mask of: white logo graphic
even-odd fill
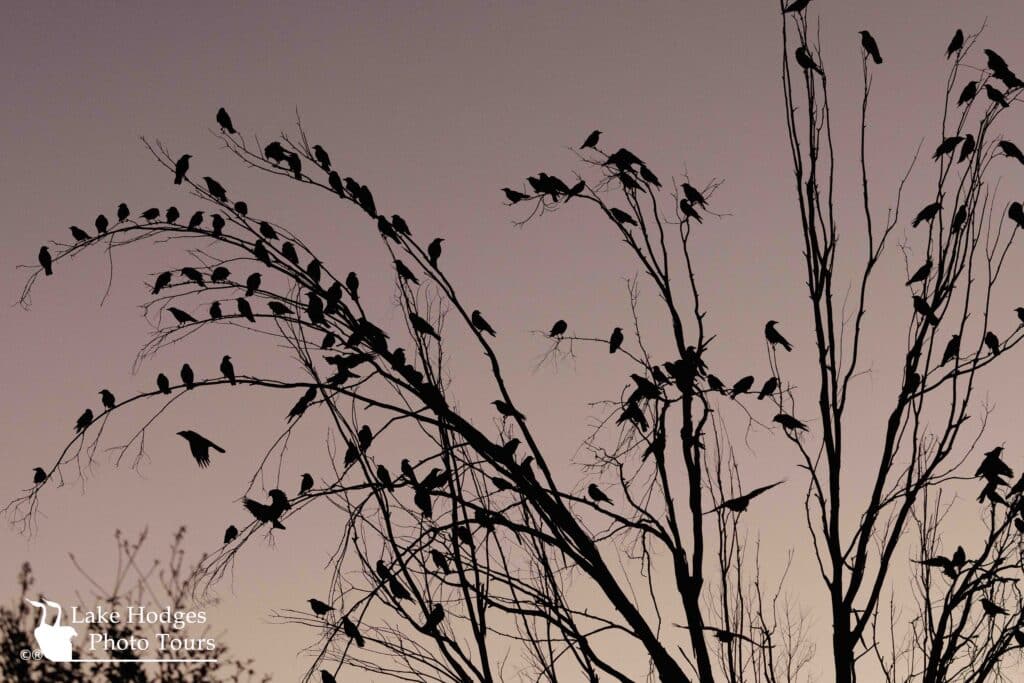
[[[79,635],[77,631],[70,626],[61,625],[62,615],[62,608],[60,604],[47,600],[40,602],[25,599],[29,604],[41,610],[39,622],[33,633],[39,648],[43,655],[52,662],[67,662],[72,661],[72,649],[71,640]],[[56,609],[56,617],[52,624],[47,623],[47,606]]]

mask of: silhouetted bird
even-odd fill
[[[343,630],[348,637],[355,641],[356,645],[361,648],[366,644],[363,637],[360,633],[356,625],[345,615],[342,619]]]
[[[1024,228],[1024,206],[1019,202],[1014,201],[1010,204],[1007,216],[1016,223],[1019,228]]]
[[[246,286],[245,297],[250,297],[259,289],[262,283],[261,273],[257,272],[249,275],[246,281]]]
[[[529,199],[529,195],[524,194],[506,187],[505,186],[502,190],[508,200],[512,205],[524,200]]]
[[[256,321],[251,307],[248,301],[242,297],[238,297],[236,301],[238,312],[251,323],[255,323]]]
[[[259,232],[262,237],[268,240],[273,240],[278,239],[278,235],[273,227],[266,221],[260,221],[259,226]]]
[[[283,163],[288,153],[279,141],[273,141],[264,148],[264,157],[276,163]]]
[[[923,297],[916,295],[913,298],[913,305],[915,312],[925,318],[928,324],[935,326],[939,325],[939,320],[932,308]]]
[[[334,609],[333,607],[315,598],[310,598],[308,602],[314,614],[319,617],[323,616]]]
[[[346,287],[350,295],[354,299],[358,299],[359,279],[356,273],[350,272],[346,278]]]
[[[923,265],[918,268],[906,283],[906,287],[927,280],[933,265],[932,259],[928,259]]]
[[[248,214],[248,206],[246,202],[242,201],[238,201],[234,203],[233,208],[235,212],[244,217]]]
[[[997,356],[1001,352],[1000,343],[997,336],[992,331],[987,331],[984,337],[984,342],[994,356]]]
[[[223,217],[216,213],[214,213],[211,220],[212,230],[212,234],[215,236],[221,236],[225,225],[225,221]]]
[[[224,108],[222,107],[218,109],[216,116],[216,120],[221,129],[232,135],[236,134],[236,130],[233,126],[232,120]]]
[[[783,10],[783,14],[787,13],[800,12],[804,10],[809,4],[811,0],[794,0],[790,5],[786,6]]]
[[[679,203],[680,210],[686,218],[695,220],[699,223],[702,223],[702,218],[693,207],[691,203],[684,199],[681,199]]]
[[[220,202],[227,202],[227,196],[225,188],[222,185],[212,178],[208,176],[204,176],[203,178],[207,186],[209,194]]]
[[[442,242],[445,241],[444,238],[435,238],[428,246],[428,259],[431,265],[435,268],[437,267],[438,261],[442,253]]]
[[[313,147],[314,157],[316,161],[326,173],[331,171],[331,160],[328,154],[321,145],[314,145]]]
[[[291,309],[284,303],[277,301],[270,301],[267,305],[270,310],[274,315],[281,316],[286,316],[291,313]]]
[[[172,206],[166,210],[165,215],[165,221],[168,223],[173,224],[177,221],[180,216],[179,210],[176,207]]]
[[[151,222],[156,220],[160,216],[160,211],[157,207],[153,207],[148,209],[141,214],[141,217],[147,221]]]
[[[639,405],[634,401],[628,401],[625,406],[621,415],[616,421],[616,424],[621,424],[627,421],[633,424],[636,428],[642,432],[646,432],[649,427],[647,419]]]
[[[503,400],[495,400],[490,403],[495,406],[496,410],[503,416],[517,418],[524,421],[526,420],[525,416],[523,415],[512,406]]]
[[[378,464],[376,471],[377,477],[383,487],[390,491],[394,491],[394,485],[389,472],[383,464]]]
[[[990,49],[985,49],[984,52],[987,57],[987,67],[995,74],[1004,73],[1009,70],[1008,64],[1006,62],[998,53]]]
[[[621,327],[616,327],[611,334],[609,341],[609,353],[614,354],[620,347],[624,340],[624,335]]]
[[[360,448],[364,451],[368,450],[374,439],[374,434],[368,425],[362,425],[358,431],[357,435]]]
[[[130,210],[126,203],[121,202],[118,206],[116,211],[116,215],[118,223],[123,222],[130,216]]]
[[[773,376],[766,380],[758,395],[758,400],[762,400],[767,397],[773,395],[778,387],[778,378]]]
[[[391,218],[391,224],[396,232],[406,236],[411,236],[411,231],[407,223],[400,215],[394,214]]]
[[[660,188],[661,184],[656,175],[645,165],[640,167],[640,175],[643,180],[650,184]]]
[[[197,269],[190,267],[185,267],[180,271],[182,275],[191,281],[201,286],[204,286],[203,276]]]
[[[211,448],[216,451],[223,454],[225,450],[208,439],[194,431],[190,430],[184,430],[176,433],[188,442],[191,454],[198,464],[201,469],[209,466],[211,462],[210,453]]]
[[[747,393],[753,386],[755,379],[753,376],[745,376],[734,383],[730,393],[731,397],[734,399],[739,395]]]
[[[116,405],[116,400],[114,395],[107,389],[102,389],[99,393],[101,397],[101,402],[106,410],[112,410]]]
[[[914,562],[932,568],[937,568],[942,569],[943,573],[950,578],[955,580],[957,577],[957,570],[951,559],[941,555]]]
[[[395,600],[411,600],[412,597],[408,590],[402,585],[396,577],[392,575],[388,580],[388,588]]]
[[[179,324],[193,323],[198,322],[191,315],[175,307],[168,307],[167,309]]]
[[[317,391],[316,387],[309,387],[291,409],[287,415],[287,419],[291,420],[302,416],[308,407],[316,397]],[[305,483],[305,477],[309,475],[304,475],[303,480]],[[312,479],[310,478],[310,485],[312,485]]]
[[[397,274],[402,281],[410,281],[418,285],[419,281],[413,272],[400,260],[396,259],[394,262]]]
[[[689,183],[683,183],[681,187],[684,193],[685,198],[691,205],[698,205],[703,208],[706,207],[706,200],[702,193]]]
[[[554,323],[548,334],[549,338],[560,337],[567,331],[567,324],[565,320],[559,320]]]
[[[446,574],[451,572],[450,566],[444,554],[436,549],[431,549],[430,552],[431,557],[434,563],[440,571]]]
[[[230,543],[236,539],[238,535],[238,529],[234,525],[230,525],[225,531],[223,539],[223,542],[225,545]]]
[[[90,239],[90,236],[83,230],[77,226],[73,226],[75,225],[69,227],[72,237],[77,241],[86,241]]]
[[[798,431],[807,431],[808,429],[806,424],[794,417],[785,413],[778,413],[773,419],[773,421],[779,424],[786,430]]]
[[[285,527],[279,521],[281,515],[287,510],[292,508],[285,493],[278,489],[273,489],[267,492],[271,499],[270,506],[248,498],[243,498],[243,505],[253,516],[258,521],[262,523],[271,523],[274,528],[285,530]]]
[[[864,30],[859,32],[861,36],[861,44],[865,51],[873,60],[876,65],[881,64],[883,61],[876,41],[868,31]]]
[[[959,335],[953,335],[947,344],[944,351],[941,364],[939,365],[944,365],[953,360],[958,358],[961,340]]]
[[[99,214],[95,220],[94,224],[97,230],[97,234],[106,234],[109,223],[105,215]]]
[[[595,148],[599,141],[600,136],[603,132],[599,130],[595,130],[588,135],[583,143],[580,147],[580,149]]]
[[[184,363],[180,371],[180,376],[187,390],[191,390],[195,386],[194,379],[194,372],[188,363]]]
[[[912,222],[912,227],[916,227],[923,222],[931,222],[938,214],[941,209],[941,202],[934,202],[921,209]]]
[[[793,347],[774,327],[779,323],[775,320],[771,320],[766,323],[764,330],[766,340],[774,347],[776,345],[781,344],[787,352],[792,351]]]
[[[235,371],[229,355],[224,355],[220,364],[220,370],[224,376],[228,379],[231,385],[236,385],[236,380]]]
[[[982,598],[979,602],[986,616],[993,618],[999,615],[1005,615],[1009,613],[1002,607],[986,598]]]
[[[211,282],[217,283],[225,281],[230,275],[230,270],[223,266],[216,266],[212,272],[210,278]]]
[[[612,504],[611,499],[606,494],[605,495],[595,483],[591,483],[587,489],[588,496],[597,503],[603,503],[601,502]]]
[[[361,185],[358,188],[358,193],[356,198],[361,208],[369,215],[374,218],[378,217],[373,196],[369,188]]]
[[[163,373],[159,373],[156,380],[158,389],[161,393],[166,394],[170,394],[171,392],[169,379]]]
[[[313,258],[307,265],[305,271],[308,277],[315,282],[319,283],[322,273],[322,263],[318,260]],[[341,292],[340,283],[334,283],[328,293],[328,302],[334,298],[340,301]]]
[[[723,381],[713,374],[708,374],[707,379],[708,386],[712,390],[722,394],[726,394],[726,389]]]
[[[798,64],[803,70],[812,70],[823,76],[824,76],[824,72],[815,62],[806,46],[799,46],[795,52],[795,57]]]
[[[941,144],[938,146],[933,155],[933,160],[937,160],[943,156],[952,153],[964,138],[961,136],[952,136],[943,140]]]
[[[47,475],[44,469],[40,467],[35,467],[33,471],[34,472],[33,479],[33,484],[38,485],[43,483],[47,480]]]
[[[175,173],[174,184],[179,185],[185,177],[189,170],[191,155],[185,154],[178,159],[175,164]]]
[[[445,616],[444,607],[440,604],[434,604],[423,625],[423,632],[432,633],[436,631],[443,620]]]
[[[630,397],[628,401],[637,401],[641,399],[652,400],[657,399],[661,394],[659,387],[645,377],[635,373],[630,375],[637,387]]]
[[[947,59],[953,54],[960,51],[964,44],[964,35],[962,29],[957,29],[946,50],[946,57]]]
[[[287,260],[293,264],[298,265],[299,261],[299,258],[294,246],[291,242],[284,242],[281,246],[281,253]]]
[[[1007,102],[1003,93],[991,85],[986,83],[984,87],[985,87],[987,97],[993,102],[1000,105],[1005,108],[1009,106],[1008,102]]]
[[[441,340],[440,336],[435,330],[431,324],[416,314],[411,312],[408,317],[414,331],[420,334],[430,336],[439,341]]]
[[[615,221],[621,224],[627,224],[636,226],[637,224],[633,217],[628,213],[615,207],[611,207],[610,212]]]
[[[903,390],[905,394],[910,395],[916,392],[920,386],[921,382],[921,374],[914,372],[910,372],[907,376]]]
[[[474,327],[481,332],[489,334],[493,337],[497,335],[491,326],[483,317],[477,309],[471,312],[471,322]]]
[[[752,499],[781,484],[784,480],[768,485],[759,487],[747,493],[732,499],[727,500],[703,514],[709,514],[721,509],[725,509],[739,513],[746,511]]]
[[[1018,146],[1016,146],[1013,142],[1006,140],[1001,140],[998,145],[1006,157],[1012,158],[1023,164],[1024,164],[1024,155]]]
[[[1014,309],[1016,313],[1021,325],[1024,325],[1024,307],[1017,307]]]
[[[38,256],[38,260],[43,269],[46,276],[52,275],[52,258],[47,246],[42,246],[39,251]]]
[[[91,409],[86,409],[77,420],[75,426],[76,433],[83,433],[87,427],[92,424],[94,417],[93,413]]]
[[[262,239],[259,239],[253,244],[252,251],[255,258],[268,266],[272,266],[270,255]]]
[[[964,138],[964,140],[959,157],[958,163],[963,163],[974,151],[976,147],[976,141],[973,135],[967,134]]]
[[[971,103],[975,98],[977,94],[978,81],[970,81],[965,85],[960,94],[958,100],[958,106]]]
[[[193,230],[197,229],[201,226],[204,219],[204,211],[196,211],[191,217],[187,225],[187,229]]]

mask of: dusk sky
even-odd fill
[[[111,296],[101,305],[111,267],[101,249],[88,250],[36,285],[28,312],[15,304],[41,245],[127,201],[134,211],[176,204],[186,216],[199,206],[151,157],[139,137],[162,142],[174,157],[188,151],[198,175],[213,175],[255,209],[293,228],[336,272],[359,271],[371,310],[398,331],[402,316],[393,306],[393,273],[374,226],[355,208],[241,166],[214,137],[216,110],[224,106],[241,132],[267,140],[294,128],[297,111],[311,141],[327,147],[339,170],[369,185],[384,213],[401,213],[420,235],[445,237],[445,273],[493,323],[513,393],[569,482],[598,400],[617,397],[628,371],[605,354],[580,353],[573,363],[536,368],[548,342],[535,332],[564,317],[576,332],[605,336],[615,325],[632,329],[626,279],[637,274],[637,265],[592,207],[569,207],[514,227],[527,211],[506,205],[500,190],[542,170],[572,175],[576,147],[597,127],[607,148],[630,147],[666,180],[724,181],[694,242],[697,271],[716,341],[708,356],[730,378],[766,372],[762,326],[774,318],[796,347],[789,368],[810,416],[815,385],[810,320],[781,85],[781,18],[775,1],[640,2],[8,3],[0,33],[0,129],[4,130],[0,192],[2,332],[0,432],[4,437],[3,505],[30,486],[33,466],[49,466],[72,437],[74,420],[106,388],[123,397],[152,388],[158,372],[174,373],[187,360],[201,376],[215,376],[221,356],[229,352],[238,371],[289,375],[289,351],[239,333],[200,334],[132,368],[153,327],[141,314],[153,273],[183,266],[184,253],[172,244],[129,247],[114,254]],[[90,590],[67,558],[71,553],[96,576],[112,570],[114,529],[133,535],[148,527],[153,557],[181,524],[195,558],[219,546],[225,525],[246,522],[240,503],[251,474],[280,429],[293,397],[221,388],[176,403],[154,427],[138,470],[101,451],[84,479],[47,490],[33,537],[0,527],[0,601],[13,600],[20,563],[32,562],[40,589],[59,601]],[[812,1],[811,19],[819,21],[838,139],[840,212],[853,254],[862,225],[856,156],[861,76],[859,29],[871,29],[886,61],[874,71],[867,152],[879,219],[895,201],[896,187],[920,145],[922,158],[904,192],[909,212],[928,202],[935,174],[927,159],[939,140],[947,67],[943,51],[956,28],[974,32],[988,21],[981,41],[1024,68],[1020,38],[1024,7],[1018,0]],[[316,640],[314,631],[274,623],[272,612],[305,608],[305,599],[328,590],[331,543],[316,543],[334,520],[328,506],[293,519],[272,547],[256,537],[221,584],[210,621],[231,648],[280,680],[295,680],[310,664],[299,651]],[[825,634],[831,619],[809,547],[801,505],[807,480],[787,442],[757,428],[732,435],[749,486],[785,478],[789,488],[765,497],[746,521],[762,539],[769,575],[777,576],[790,548],[796,556],[790,580],[818,629]],[[897,352],[912,314],[901,242],[908,219],[882,262],[869,307],[866,368],[852,409],[864,425],[864,458],[875,459],[883,396],[898,384]],[[994,409],[981,448],[1004,443],[1012,466],[1022,466],[1019,386],[1024,364],[1016,353],[979,380],[980,399]],[[493,422],[485,362],[467,337],[451,339],[453,392],[481,426]],[[311,420],[280,470],[282,488],[296,489],[301,472],[328,473],[327,422]],[[1024,266],[1016,255],[994,317],[1008,333],[1017,326],[1012,307],[1024,305]],[[207,470],[196,469],[175,432],[201,430],[228,450]],[[154,403],[115,415],[105,428],[104,448],[122,444],[155,409]],[[1006,159],[998,203],[1020,197],[1024,170]],[[867,469],[847,469],[850,496],[864,495]],[[1004,135],[1024,139],[1024,121],[1013,111],[1003,121]],[[656,293],[642,287],[642,311],[656,311]],[[279,484],[273,478],[256,481],[256,494]],[[653,347],[667,349],[667,336],[654,335]],[[389,466],[407,456],[397,444]],[[828,681],[825,660],[815,669]]]

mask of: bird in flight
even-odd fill
[[[278,489],[273,489],[267,492],[271,499],[271,503],[269,505],[247,498],[243,498],[243,505],[253,516],[258,521],[262,523],[271,523],[274,528],[284,530],[285,528],[279,521],[280,516],[287,510],[292,509],[285,493]]]
[[[781,480],[772,484],[756,488],[749,492],[738,497],[727,500],[703,514],[709,514],[721,509],[725,509],[739,513],[746,511],[752,499],[781,484],[785,480]]]
[[[213,442],[194,431],[190,430],[184,430],[176,433],[188,442],[192,456],[196,461],[200,468],[205,468],[209,466],[211,462],[210,453],[211,448],[216,451],[223,454],[225,450]]]

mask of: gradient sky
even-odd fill
[[[297,107],[312,140],[326,146],[339,169],[372,187],[379,206],[404,216],[419,234],[446,236],[445,269],[496,327],[515,391],[549,453],[564,452],[566,477],[593,411],[586,402],[618,394],[624,368],[584,354],[573,366],[532,370],[545,344],[531,333],[565,316],[576,330],[603,334],[629,320],[624,280],[637,270],[607,226],[591,213],[566,209],[517,230],[498,190],[540,170],[561,173],[574,168],[571,151],[592,128],[602,129],[607,147],[629,146],[664,178],[725,179],[714,205],[728,216],[704,223],[695,247],[711,326],[720,336],[710,359],[730,376],[766,372],[761,332],[765,319],[774,318],[801,352],[812,348],[780,83],[780,21],[774,1],[696,0],[687,2],[203,3],[6,3],[0,34],[0,130],[4,131],[0,189],[0,291],[13,305],[40,244],[127,201],[136,211],[151,206],[199,207],[176,189],[138,140],[144,135],[195,157],[192,163],[299,233],[339,271],[358,270],[379,311],[388,311],[390,276],[376,232],[353,210],[236,166],[210,133],[216,108],[226,106],[239,129],[268,138],[293,126]],[[140,314],[148,274],[183,263],[175,247],[150,247],[116,255],[113,294],[101,308],[108,265],[99,250],[91,250],[35,289],[32,311],[0,306],[2,391],[0,413],[5,465],[0,500],[11,500],[30,480],[32,466],[50,462],[70,438],[73,421],[104,386],[126,397],[188,359],[200,374],[214,374],[221,355],[231,353],[240,372],[253,367],[288,368],[282,353],[239,337],[202,335],[131,372],[132,361],[151,328]],[[224,390],[176,405],[147,444],[148,457],[139,473],[100,458],[85,484],[47,492],[37,535],[30,540],[0,528],[0,598],[14,594],[17,565],[32,560],[40,588],[55,598],[87,588],[66,559],[70,552],[100,575],[112,559],[112,531],[150,529],[155,554],[177,525],[186,524],[195,556],[218,545],[225,524],[242,517],[236,500],[288,407],[286,398],[251,395],[242,407]],[[878,210],[883,212],[919,143],[928,151],[937,143],[946,66],[941,54],[956,27],[974,31],[988,17],[984,43],[1000,50],[1011,64],[1024,64],[1019,34],[1024,8],[1018,0],[963,2],[928,0],[815,1],[832,89],[839,155],[853,162],[860,80],[858,29],[871,29],[886,61],[875,73],[869,144]],[[297,607],[329,585],[324,569],[330,550],[312,542],[319,518],[278,535],[276,548],[254,543],[243,554],[211,620],[236,650],[287,681],[307,666],[296,654],[314,634],[269,623],[271,610]],[[782,559],[784,547],[807,553],[795,490],[764,502],[749,519]],[[1022,436],[1013,395],[1024,365],[1012,357],[999,375],[982,377],[983,394],[997,410],[989,425],[991,440],[1012,445]],[[740,449],[751,484],[781,472],[801,483],[793,452],[763,435]],[[874,299],[867,341],[882,350],[899,341],[910,313],[909,296]],[[861,383],[855,410],[866,426],[877,425],[877,398],[895,383],[891,361],[879,354]],[[230,451],[200,475],[172,434],[184,425],[197,427]],[[293,488],[301,471],[326,471],[325,424],[306,430],[307,457],[287,463],[283,475]],[[476,356],[458,361],[455,388],[463,404],[489,401]],[[841,169],[849,231],[862,230],[855,170]],[[906,277],[901,253],[892,248],[876,291],[894,290]],[[919,205],[932,172],[925,165],[908,188],[909,205]],[[140,410],[111,422],[110,433],[125,434],[147,414]],[[1024,177],[1009,167],[1000,191],[1011,197]],[[828,625],[827,611],[812,599],[806,604],[822,629]],[[796,578],[816,581],[808,558],[795,568]],[[1006,133],[1024,138],[1019,115],[1012,115]],[[852,467],[851,492],[864,486]],[[877,452],[868,431],[864,457]]]

